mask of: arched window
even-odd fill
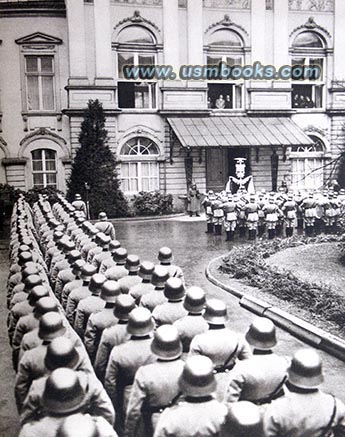
[[[313,140],[314,144],[309,146],[298,146],[292,147],[290,156],[292,164],[292,188],[302,190],[319,189],[323,184],[323,171],[325,146],[323,141],[318,137],[314,135],[308,135]]]
[[[156,100],[156,81],[147,81],[147,76],[139,73],[138,77],[132,75],[130,79],[126,74],[125,67],[129,66],[135,69],[140,66],[155,66],[157,62],[157,57],[156,40],[153,34],[149,30],[142,26],[138,25],[132,25],[123,29],[119,34],[116,42],[117,48],[118,93],[118,104],[120,108],[151,109],[155,109],[157,105]],[[139,79],[134,81],[133,77]],[[144,78],[145,81],[139,80]]]
[[[291,52],[292,54],[292,74],[292,107],[298,109],[322,108],[324,105],[324,80],[326,76],[326,50],[325,43],[319,35],[312,31],[304,31],[297,35],[292,44]],[[321,75],[317,78],[317,69],[321,70]]]
[[[120,171],[121,177],[122,190],[128,194],[133,194],[142,191],[152,191],[159,190],[159,163],[157,160],[160,154],[158,146],[154,142],[147,138],[143,137],[136,137],[125,143],[120,152],[121,167]]]
[[[242,108],[242,86],[235,82],[225,81],[218,80],[224,78],[216,74],[221,63],[229,67],[244,65],[244,58],[243,41],[239,34],[232,30],[224,27],[213,32],[208,38],[206,51],[207,55],[208,77],[208,108],[221,110],[226,109],[237,109]]]
[[[33,187],[43,188],[46,187],[57,187],[57,174],[56,151],[49,149],[36,149],[31,152],[32,164]]]

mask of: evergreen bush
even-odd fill
[[[148,192],[144,192],[142,191],[135,195],[132,201],[132,205],[133,211],[135,215],[159,215],[170,214],[173,209],[173,198],[171,194],[165,195],[158,191]]]

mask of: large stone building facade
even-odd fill
[[[23,189],[49,185],[64,190],[76,149],[83,111],[89,99],[99,99],[105,108],[110,147],[118,157],[123,191],[130,196],[140,191],[158,190],[173,194],[179,207],[178,197],[186,193],[188,184],[193,180],[201,191],[222,189],[234,171],[234,157],[245,157],[257,189],[273,190],[284,181],[293,189],[320,188],[331,175],[332,161],[344,150],[345,136],[345,4],[343,0],[50,0],[0,1],[0,161],[0,183],[7,183]],[[257,61],[267,65],[319,65],[323,71],[318,80],[236,80],[232,81],[168,80],[135,81],[124,78],[122,67],[127,64],[173,65],[177,73],[181,65],[215,65],[222,61],[231,64],[250,65]]]

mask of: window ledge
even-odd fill
[[[123,112],[121,113],[129,114],[131,113],[136,114],[140,113],[141,114],[145,113],[154,114],[158,112],[158,109],[142,108],[118,108]]]

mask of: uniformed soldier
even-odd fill
[[[188,313],[187,315],[174,322],[174,325],[177,329],[183,345],[183,352],[188,354],[192,339],[197,335],[207,331],[209,327],[207,322],[202,315],[206,304],[206,295],[203,289],[199,287],[193,286],[187,289],[183,304]]]
[[[53,312],[49,312],[42,316],[39,323],[39,336],[42,341],[42,344],[32,349],[25,352],[22,358],[19,362],[15,385],[15,395],[18,411],[20,414],[23,403],[32,383],[32,381],[44,375],[46,370],[44,361],[48,344],[55,338],[62,336],[66,333],[66,328],[63,323],[63,318],[59,313]]]
[[[98,216],[99,221],[95,223],[95,227],[101,231],[103,233],[111,238],[111,240],[115,240],[116,236],[115,229],[112,223],[108,221],[108,218],[105,212],[100,212]]]
[[[187,315],[188,311],[184,308],[183,301],[185,294],[185,289],[183,284],[181,280],[177,278],[170,277],[165,284],[164,292],[167,302],[166,302],[155,307],[152,313],[152,317],[154,318],[156,326],[167,324],[172,324],[176,321]]]
[[[223,202],[219,199],[216,200],[212,202],[213,217],[213,221],[215,233],[215,235],[221,235],[222,231],[222,227],[224,219],[224,212],[222,208]]]
[[[225,304],[221,300],[215,299],[211,299],[207,301],[205,312],[203,316],[209,325],[209,331],[195,336],[191,342],[189,356],[202,355],[209,357],[213,361],[215,370],[217,374],[217,378],[219,389],[217,395],[219,400],[223,402],[224,392],[224,382],[226,379],[227,372],[235,366],[237,359],[242,360],[246,359],[252,356],[250,348],[246,340],[235,332],[225,327],[227,319],[227,310]]]
[[[179,388],[185,397],[184,401],[180,402],[176,405],[166,409],[161,415],[153,437],[166,437],[170,436],[179,437],[195,437],[193,436],[213,437],[218,436],[224,424],[227,413],[227,407],[214,399],[212,395],[216,390],[217,384],[213,370],[213,363],[208,357],[196,356],[188,359],[184,367],[183,372],[179,380]]]
[[[58,243],[64,236],[64,232],[60,230],[55,230],[53,234],[53,240],[52,244],[47,244],[46,252],[45,253],[44,260],[48,270],[50,269],[52,259],[56,257],[60,252],[59,253]]]
[[[75,208],[75,210],[79,212],[83,217],[87,217],[87,208],[85,203],[82,199],[81,195],[79,194],[75,194],[75,196],[74,200],[71,205]]]
[[[82,254],[82,258],[86,261],[91,250],[97,247],[96,239],[96,235],[100,232],[95,226],[91,225],[90,224],[87,228],[87,233],[89,237],[89,241],[88,239],[80,248],[80,250]]]
[[[224,228],[226,232],[226,241],[233,241],[234,239],[237,222],[236,204],[233,199],[232,193],[228,193],[227,195],[227,199],[224,204],[223,202],[224,218]]]
[[[246,339],[253,349],[253,357],[239,362],[232,371],[228,374],[225,391],[225,402],[250,401],[258,405],[269,403],[274,399],[284,395],[283,387],[287,379],[287,369],[291,361],[285,357],[281,357],[273,353],[273,349],[277,342],[275,327],[271,320],[263,317],[259,317],[252,322],[246,335]]]
[[[97,234],[96,240],[98,244],[102,251],[98,253],[93,257],[92,262],[93,265],[96,266],[98,272],[103,261],[107,259],[112,257],[112,253],[110,251],[109,245],[111,240],[110,237],[100,232],[101,233]]]
[[[182,351],[182,345],[176,328],[170,325],[166,325],[158,328],[154,335],[151,345],[151,350],[158,358],[157,362],[140,367],[136,373],[128,404],[125,431],[124,435],[127,437],[141,437],[145,435],[152,436],[158,420],[160,415],[163,410],[175,403],[180,395],[178,381],[183,371],[184,363],[181,359]]]
[[[74,323],[74,329],[81,339],[84,339],[84,334],[89,318],[91,314],[99,312],[103,310],[105,305],[105,301],[100,298],[102,287],[106,280],[105,276],[96,272],[91,278],[88,288],[89,292],[92,292],[86,297],[81,299],[77,305]]]
[[[293,197],[293,193],[290,192],[288,195],[287,201],[283,204],[281,209],[284,215],[285,219],[286,233],[286,237],[292,237],[297,218],[297,205]]]
[[[265,231],[265,216],[264,207],[266,203],[266,192],[265,190],[261,190],[261,191],[258,195],[258,214],[259,218],[258,225],[258,236],[261,237],[264,235]]]
[[[130,336],[127,330],[129,315],[135,307],[135,300],[129,295],[119,295],[116,300],[115,304],[114,313],[115,318],[119,322],[108,328],[104,329],[98,348],[94,365],[97,376],[103,383],[110,354],[113,348],[129,340]]]
[[[128,271],[125,267],[126,259],[128,255],[127,250],[124,248],[120,247],[113,252],[112,256],[114,261],[115,261],[116,265],[106,270],[107,271],[103,274],[110,280],[115,280],[117,281],[123,277],[128,275]]]
[[[214,229],[213,218],[213,213],[212,204],[213,200],[215,200],[214,192],[210,189],[202,202],[202,204],[205,210],[207,229],[206,233],[213,233]]]
[[[141,280],[138,284],[131,286],[129,290],[129,294],[135,299],[137,305],[139,304],[141,299],[144,295],[153,291],[154,290],[154,286],[151,282],[152,277],[155,267],[153,263],[148,261],[143,261],[140,266],[138,274]]]
[[[92,277],[97,271],[96,267],[90,264],[86,263],[81,269],[81,274],[82,284],[80,287],[73,289],[69,295],[67,300],[66,311],[66,316],[71,325],[74,326],[74,322],[76,310],[79,303],[82,299],[89,296],[92,292],[89,288],[90,282]]]
[[[102,285],[100,297],[105,303],[104,309],[101,311],[90,315],[85,332],[84,339],[84,344],[92,363],[94,362],[97,351],[102,334],[105,329],[118,323],[118,320],[115,316],[114,311],[116,299],[121,293],[121,289],[116,281],[107,280]]]
[[[272,239],[275,237],[276,233],[276,228],[278,221],[278,217],[280,213],[279,207],[278,206],[275,201],[275,193],[271,192],[269,196],[268,201],[264,207],[263,208],[264,214],[265,212],[265,217],[266,227],[268,231],[268,239]]]
[[[248,239],[251,240],[255,240],[256,238],[259,217],[258,214],[259,207],[256,201],[256,197],[253,193],[250,197],[249,203],[246,205],[244,210],[245,212],[246,221],[246,225],[248,229]]]
[[[38,328],[40,319],[45,313],[50,312],[59,312],[59,308],[58,303],[55,298],[46,296],[39,299],[34,303],[34,307],[33,312],[27,315],[20,318],[16,326],[13,337],[12,342],[12,350],[13,366],[16,371],[17,365],[19,353],[21,346],[23,338],[26,334]]]
[[[323,381],[322,366],[321,360],[318,354],[314,351],[310,349],[302,349],[295,353],[288,371],[288,381],[287,386],[289,393],[283,397],[272,402],[266,409],[264,413],[264,430],[267,437],[287,435],[292,437],[313,436],[345,435],[345,406],[340,400],[329,394],[323,392],[318,388]]]
[[[117,240],[111,240],[109,244],[109,250],[111,254],[111,256],[103,260],[101,264],[99,269],[99,273],[105,274],[106,270],[107,270],[116,265],[116,263],[114,260],[113,255],[115,250],[121,247],[121,243]]]
[[[100,232],[98,232],[95,237],[95,240],[96,246],[89,250],[88,252],[86,261],[92,264],[93,262],[94,257],[99,254],[102,253],[103,248],[102,250],[103,244],[104,234]]]
[[[156,357],[151,350],[152,335],[154,327],[154,323],[150,311],[144,308],[136,308],[131,311],[126,329],[131,336],[127,342],[113,348],[110,355],[105,375],[104,386],[113,402],[117,415],[115,429],[121,430],[123,426],[129,398],[135,375],[140,366],[156,361]]]
[[[130,288],[140,283],[141,283],[141,278],[138,273],[140,268],[140,258],[136,255],[128,255],[126,259],[125,267],[128,271],[128,275],[118,279],[118,283],[121,289],[121,293],[128,294]]]
[[[160,261],[160,265],[161,265],[167,268],[169,275],[169,277],[174,277],[178,278],[182,280],[183,284],[185,283],[184,279],[184,275],[182,269],[178,266],[174,264],[173,263],[173,257],[172,250],[168,247],[161,247],[158,253],[158,260]]]
[[[228,413],[226,417],[226,420],[221,433],[221,437],[264,437],[262,416],[260,407],[259,407],[252,403],[247,401],[239,401],[239,402],[228,404]]]
[[[164,294],[165,284],[169,277],[169,273],[166,267],[162,265],[157,265],[159,266],[155,266],[151,281],[155,287],[153,291],[145,294],[141,299],[140,306],[147,308],[152,312],[156,306],[166,302],[167,300]]]
[[[61,301],[61,299],[62,291],[65,285],[75,279],[75,275],[73,272],[73,266],[76,261],[81,259],[81,255],[80,251],[76,250],[72,250],[68,255],[67,259],[69,266],[65,269],[62,270],[58,273],[55,285],[54,292],[55,296]]]
[[[310,192],[307,198],[302,201],[301,207],[303,214],[304,223],[305,229],[305,234],[310,237],[314,235],[315,215],[316,203],[312,192]]]
[[[35,436],[56,437],[58,429],[62,426],[65,418],[77,412],[82,413],[85,409],[87,395],[85,390],[85,386],[81,381],[82,375],[85,375],[67,368],[59,368],[52,372],[47,379],[42,396],[42,405],[46,413],[45,417],[37,421],[26,423],[22,428],[19,435],[21,437],[30,437]],[[115,435],[110,431],[101,435],[108,436]],[[95,420],[104,420],[103,416],[96,416]],[[111,426],[108,422],[108,426],[111,430]]]
[[[81,271],[82,267],[87,263],[83,260],[77,260],[72,266],[72,272],[74,276],[74,279],[64,285],[64,286],[61,293],[61,303],[64,309],[66,309],[68,297],[72,290],[82,285],[83,281],[81,277]]]
[[[245,237],[246,229],[246,220],[245,209],[248,202],[248,200],[246,194],[238,191],[234,196],[235,201],[236,205],[237,215],[237,226],[239,230],[239,234],[240,238],[241,238]]]
[[[79,436],[88,437],[118,437],[117,433],[113,429],[102,417],[93,417],[87,414],[72,414],[74,415],[67,416],[57,430],[56,437],[81,437]]]

